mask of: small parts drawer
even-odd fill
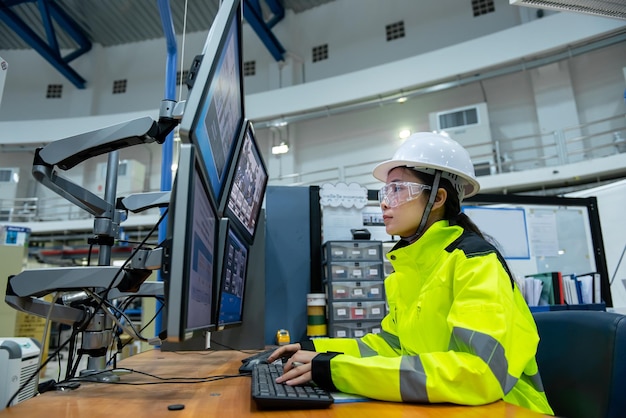
[[[340,299],[369,299],[384,300],[383,281],[373,282],[362,281],[364,282],[332,282],[328,283],[331,299],[335,300]]]
[[[331,325],[330,330],[330,336],[338,338],[360,338],[369,333],[379,334],[382,330],[380,322],[353,322],[351,323],[342,323]]]
[[[325,270],[326,280],[375,280],[382,279],[383,275],[383,266],[382,262],[334,262],[325,266]]]
[[[364,320],[368,319],[379,320],[385,316],[386,313],[385,302],[332,302],[332,320]]]
[[[339,261],[346,260],[369,261],[382,261],[382,243],[379,241],[329,241],[324,244],[324,257],[326,261]]]

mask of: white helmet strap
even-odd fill
[[[434,170],[434,175],[435,175],[427,204],[422,215],[421,221],[415,234],[408,238],[409,243],[412,243],[418,239],[424,231],[429,216],[436,197],[439,186],[441,175],[442,177],[442,171],[438,170]]]

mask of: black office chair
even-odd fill
[[[557,416],[571,418],[617,418],[626,416],[626,316],[609,312],[567,310],[563,311],[539,312],[534,314],[540,338],[537,354],[538,366],[548,400]]]

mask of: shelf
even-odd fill
[[[606,311],[606,303],[595,303],[593,304],[584,304],[562,305],[555,305],[533,306],[529,307],[532,313],[539,312],[553,311],[572,310],[585,310],[602,311]]]

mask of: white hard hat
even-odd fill
[[[475,195],[481,187],[475,176],[474,168],[468,152],[459,143],[444,135],[427,132],[421,132],[410,135],[394,154],[392,159],[378,164],[373,171],[374,177],[385,183],[389,171],[397,167],[407,167],[430,174],[434,174],[436,170],[441,170],[443,178],[449,179],[459,194],[459,200]]]

